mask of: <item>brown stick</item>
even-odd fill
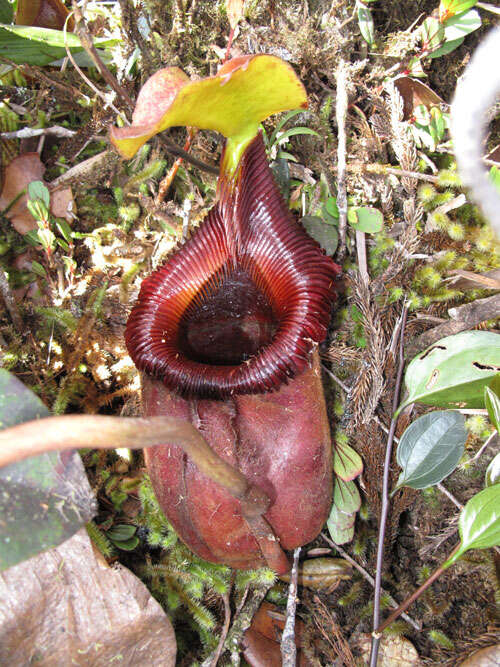
[[[407,356],[413,356],[433,344],[437,341],[445,337],[470,329],[487,320],[497,317],[500,311],[500,293],[493,296],[477,300],[459,307],[451,309],[448,311],[452,319],[422,334],[409,346]]]
[[[294,550],[294,556],[289,588],[286,612],[286,620],[282,635],[281,644],[282,667],[295,667],[297,651],[295,639],[295,622],[297,601],[298,567],[299,559],[301,548],[299,547]]]
[[[31,421],[0,431],[0,467],[46,452],[74,449],[89,447],[97,449],[113,449],[119,447],[136,449],[167,443],[177,446],[187,453],[199,469],[208,477],[220,485],[241,502],[243,513],[251,517],[256,517],[263,514],[269,506],[269,500],[266,494],[258,487],[249,483],[239,470],[230,465],[216,454],[192,425],[185,421],[166,417],[144,418],[126,418],[96,415],[67,415]]]

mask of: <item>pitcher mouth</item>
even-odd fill
[[[166,386],[186,397],[225,398],[233,394],[259,393],[275,389],[306,367],[311,350],[325,338],[330,315],[330,307],[335,294],[334,283],[340,269],[305,232],[286,208],[268,165],[262,138],[259,133],[246,149],[234,177],[227,179],[222,173],[219,183],[219,199],[195,233],[166,263],[143,282],[138,300],[127,323],[125,338],[130,355],[138,368],[163,381]]]

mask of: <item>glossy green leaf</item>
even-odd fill
[[[485,486],[489,487],[499,483],[500,481],[500,451],[493,459],[488,466],[485,476]]]
[[[478,0],[441,0],[439,7],[439,16],[441,21],[446,21],[449,17],[465,12],[471,8],[476,5]]]
[[[445,42],[449,42],[455,40],[463,38],[479,28],[482,22],[479,14],[477,10],[471,9],[471,10],[455,15],[448,19],[444,23],[444,28]]]
[[[437,411],[423,415],[413,422],[405,431],[400,439],[397,450],[397,461],[402,470],[393,493],[404,485],[416,489],[422,489],[439,483],[455,469],[463,453],[468,434],[465,425],[465,419],[463,415],[454,411]]]
[[[355,513],[351,514],[347,514],[341,511],[334,505],[333,506],[326,524],[332,540],[337,544],[344,544],[349,542],[353,539],[354,533]]]
[[[0,468],[0,570],[10,567],[42,551],[60,544],[78,531],[95,514],[95,502],[78,452],[51,452]],[[38,397],[7,371],[0,369],[0,428],[5,428],[28,421],[48,416],[48,410]]]
[[[358,4],[357,13],[359,29],[365,41],[370,45],[374,44],[375,38],[375,28],[372,14],[370,9],[366,7],[361,4]]]
[[[397,412],[410,403],[417,402],[447,408],[484,408],[484,389],[500,369],[500,336],[492,332],[480,331],[466,331],[440,340],[426,350],[415,357],[408,366],[405,376],[405,382],[409,395]]]
[[[40,66],[46,65],[66,56],[65,40],[63,31],[44,28],[0,24],[0,55],[20,64],[30,64]],[[69,49],[73,52],[84,51],[79,37],[72,33],[66,33],[66,42]],[[94,44],[103,48],[117,44],[118,40],[102,39],[94,39]]]
[[[500,484],[496,484],[482,490],[470,499],[462,510],[459,520],[460,547],[442,566],[446,568],[455,562],[466,552],[471,549],[483,549],[500,545]]]
[[[340,477],[336,477],[334,491],[334,497],[333,501],[338,509],[345,513],[355,513],[360,510],[361,502],[361,498],[356,484],[352,481],[343,481]]]
[[[124,541],[130,539],[135,533],[137,529],[136,526],[131,525],[127,524],[121,524],[114,526],[106,532],[108,538],[114,541]]]
[[[376,233],[381,231],[383,227],[383,214],[377,209],[370,207],[349,207],[347,217],[349,224],[355,229],[367,233]]]
[[[362,473],[363,469],[363,463],[359,454],[351,447],[345,444],[340,445],[336,443],[335,447],[334,460],[334,473],[344,481],[348,482],[354,479]]]
[[[305,216],[300,220],[307,232],[325,251],[327,255],[333,255],[337,249],[339,236],[336,227],[330,224],[326,224],[322,219],[316,216]]]

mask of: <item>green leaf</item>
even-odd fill
[[[375,41],[375,30],[373,18],[372,14],[370,9],[366,7],[361,4],[358,4],[357,12],[358,20],[358,24],[362,35],[364,39],[368,44],[368,45],[372,45]]]
[[[0,468],[0,570],[10,567],[44,550],[57,546],[74,534],[94,516],[95,502],[78,452],[51,452]],[[38,397],[7,371],[0,369],[0,428],[5,428],[28,421],[49,416],[48,410]]]
[[[462,510],[459,520],[459,530],[461,542],[459,549],[442,565],[445,569],[455,562],[466,552],[471,549],[483,549],[500,545],[500,484],[496,484],[482,490],[470,499]]]
[[[336,227],[332,225],[324,223],[322,219],[316,216],[304,216],[301,220],[301,222],[307,232],[325,251],[327,255],[333,255],[337,249],[338,243],[338,232]]]
[[[500,397],[490,387],[486,387],[484,401],[485,399],[485,406],[488,412],[489,417],[491,421],[497,432],[500,432]]]
[[[357,452],[351,447],[345,444],[339,445],[338,442],[335,446],[334,461],[334,473],[344,481],[348,482],[360,475],[363,470],[363,463],[361,458]]]
[[[430,111],[431,120],[430,121],[430,128],[431,134],[435,144],[439,144],[443,140],[445,132],[446,126],[445,121],[443,115],[441,111],[438,107],[432,107]]]
[[[136,532],[137,528],[133,525],[123,524],[118,525],[114,526],[106,532],[107,537],[112,540],[116,542],[125,541],[130,539]]]
[[[32,262],[31,268],[32,272],[39,276],[40,277],[45,278],[46,276],[46,272],[43,266],[38,262],[34,260]]]
[[[65,40],[63,31],[35,27],[0,24],[0,55],[19,64],[30,64],[40,66],[48,65],[54,61],[66,56]],[[69,49],[73,52],[84,51],[79,38],[75,33],[66,33],[66,41]],[[101,39],[94,39],[94,45],[103,47],[116,45],[120,40]]]
[[[344,544],[350,542],[354,535],[355,514],[347,514],[341,511],[333,504],[327,523],[327,527],[332,540],[337,544]]]
[[[276,141],[280,143],[288,139],[293,136],[301,135],[305,135],[320,136],[317,132],[309,128],[305,127],[295,127],[285,131],[280,135],[278,137]]]
[[[336,477],[334,491],[334,499],[333,501],[337,508],[343,512],[350,514],[359,511],[361,504],[361,499],[358,488],[353,481],[346,482],[339,477]]]
[[[139,540],[137,536],[134,536],[129,539],[122,541],[113,541],[116,547],[122,550],[131,551],[136,548],[139,543]]]
[[[430,51],[434,51],[440,47],[444,43],[445,39],[444,28],[438,20],[432,17],[428,17],[422,24],[420,31],[423,46]]]
[[[56,225],[57,228],[60,233],[68,244],[72,244],[72,232],[71,228],[67,222],[67,221],[61,218],[57,220]]]
[[[500,195],[500,171],[497,167],[493,166],[492,166],[489,173],[490,180],[492,181],[498,192]]]
[[[336,197],[328,197],[323,205],[322,210],[328,224],[338,224],[339,212]],[[332,220],[327,219],[331,218]]]
[[[463,415],[454,411],[437,411],[423,415],[413,422],[405,431],[400,440],[397,451],[397,461],[402,470],[393,493],[404,485],[416,489],[422,489],[439,483],[453,471],[458,463],[463,453],[468,434],[465,428],[465,419]]]
[[[466,331],[440,340],[413,359],[406,370],[405,381],[409,396],[398,409],[397,414],[408,404],[415,402],[447,408],[484,408],[484,389],[500,369],[500,338],[497,333],[482,331]]]
[[[50,202],[50,196],[49,191],[42,181],[32,181],[28,186],[28,196],[30,200],[41,200],[48,209]]]
[[[445,42],[448,42],[463,38],[479,28],[482,23],[478,11],[473,9],[462,13],[454,15],[444,22],[444,28]]]
[[[0,23],[11,23],[13,19],[13,4],[7,0],[0,0]]]
[[[485,486],[489,487],[499,483],[500,481],[500,451],[492,460],[488,466],[485,475]]]
[[[471,8],[476,5],[478,0],[441,0],[439,7],[439,16],[441,21],[446,21],[448,17],[465,12]]]
[[[464,38],[460,38],[448,41],[438,48],[431,53],[427,56],[432,59],[442,56],[447,55],[453,51],[457,48],[464,42]]]
[[[358,231],[362,231],[366,233],[376,233],[381,231],[383,226],[383,214],[377,209],[369,207],[350,207],[348,210],[347,217],[349,224]]]
[[[277,124],[270,138],[269,143],[271,147],[275,144],[278,134],[287,122],[292,118],[299,114],[304,113],[304,109],[294,109],[284,114],[284,115]]]

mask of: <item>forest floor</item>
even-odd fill
[[[497,245],[484,219],[461,188],[448,129],[449,102],[471,54],[498,15],[479,8],[482,24],[451,52],[429,59],[422,40],[422,22],[438,10],[438,0],[389,2],[382,0],[367,4],[374,22],[361,21],[351,0],[247,0],[230,53],[270,53],[290,62],[308,91],[309,109],[289,119],[282,129],[299,128],[270,146],[271,159],[296,217],[318,218],[323,227],[318,238],[343,268],[343,290],[336,305],[327,341],[320,348],[333,441],[355,448],[365,465],[358,481],[362,499],[352,538],[341,547],[367,572],[374,576],[387,429],[391,421],[398,362],[393,336],[405,308],[409,310],[403,339],[407,361],[450,332],[449,309],[456,308],[463,329],[498,329],[498,300],[476,321],[468,305],[497,295],[500,265]],[[124,328],[141,283],[198,224],[214,202],[216,174],[185,161],[172,173],[175,156],[156,137],[130,161],[122,160],[109,144],[108,129],[117,122],[117,112],[131,118],[126,96],[134,100],[144,80],[162,66],[177,65],[193,78],[214,75],[224,55],[230,30],[224,2],[145,0],[138,9],[130,0],[113,3],[88,2],[85,17],[92,39],[116,37],[107,62],[125,97],[113,94],[95,67],[83,68],[92,88],[69,63],[60,66],[4,61],[0,90],[0,132],[47,128],[24,138],[1,138],[5,188],[6,166],[18,155],[38,153],[49,191],[62,184],[72,190],[64,195],[66,226],[54,227],[54,237],[44,243],[25,236],[35,226],[32,214],[0,215],[0,262],[9,279],[11,307],[0,313],[1,364],[36,392],[53,413],[139,415],[139,378],[124,345]],[[82,456],[100,504],[92,534],[110,562],[119,560],[143,579],[174,621],[181,665],[199,664],[215,650],[224,621],[223,598],[200,566],[187,583],[178,572],[180,554],[168,530],[159,525],[140,453],[125,459],[114,453],[88,451]],[[483,487],[484,473],[496,450],[491,427],[483,411],[466,415],[469,434],[460,464],[443,484],[419,491],[406,487],[391,500],[384,556],[383,588],[398,601],[405,599],[447,556],[457,539],[458,509]],[[396,657],[382,664],[459,664],[475,649],[500,643],[498,593],[500,562],[492,549],[470,552],[407,611],[414,624],[401,619],[389,629]],[[373,586],[355,569],[349,579],[314,588],[300,587],[297,617],[303,622],[302,651],[312,665],[364,664],[372,626]],[[384,224],[371,233],[338,230],[334,205],[338,192],[338,77],[342,68],[348,100],[345,116],[348,167],[343,182],[350,205],[379,210]],[[198,132],[188,152],[207,166],[217,167],[223,139],[212,132]],[[302,550],[302,557],[340,556],[326,532]],[[136,526],[132,550],[121,549],[105,536],[114,525]],[[264,585],[257,575],[231,583],[230,605],[235,609],[245,588]],[[277,607],[286,607],[287,584],[277,581],[266,596]],[[400,436],[409,422],[430,409],[418,404],[400,418],[396,434]],[[487,152],[500,143],[500,118],[491,121]],[[186,130],[169,130],[168,142],[184,147]],[[263,124],[269,138],[279,118],[273,117]],[[161,563],[168,574],[162,578],[153,566]],[[55,125],[67,131],[66,136],[50,131]],[[391,481],[399,476],[394,458]]]

